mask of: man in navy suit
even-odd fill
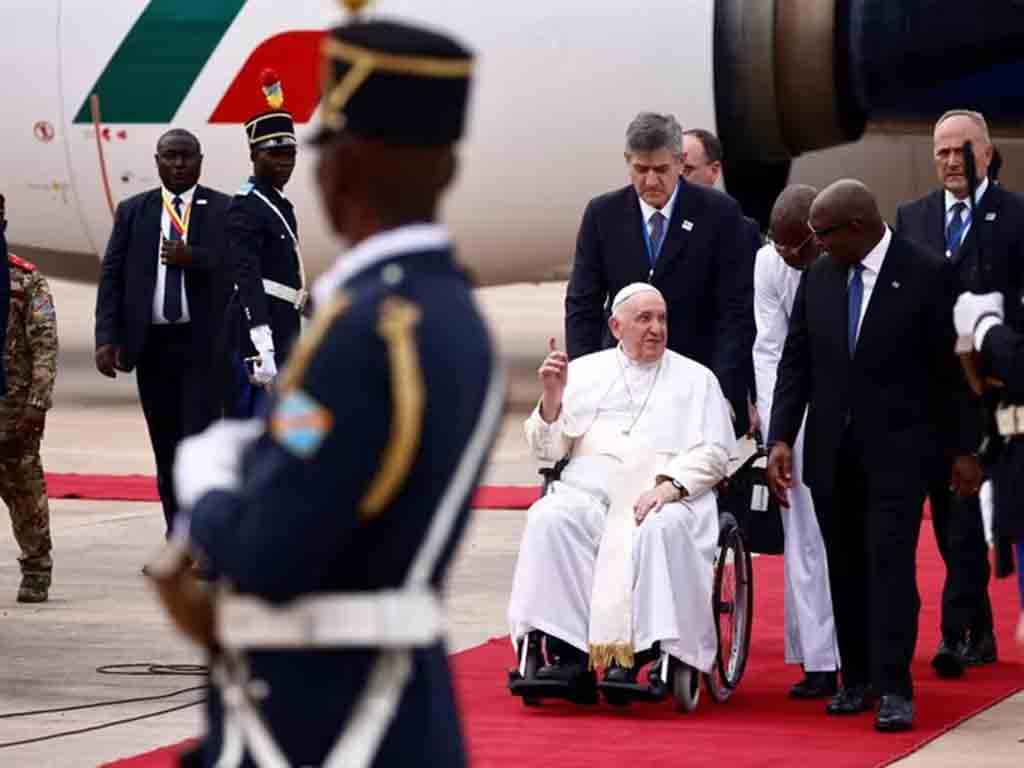
[[[916,584],[916,552],[925,496],[938,471],[949,470],[946,457],[956,457],[946,481],[959,494],[977,493],[977,480],[967,468],[972,450],[969,431],[960,429],[950,273],[939,258],[894,235],[882,219],[874,195],[859,181],[842,180],[823,190],[811,205],[809,225],[824,254],[804,272],[796,297],[776,383],[770,418],[768,479],[774,494],[784,506],[792,483],[792,447],[806,415],[803,480],[811,490],[825,545],[842,669],[842,687],[826,708],[831,715],[851,715],[870,710],[881,695],[875,726],[880,731],[909,730],[913,721],[913,686],[909,669],[916,643],[920,602]]]
[[[224,254],[224,218],[229,198],[221,193],[198,185],[203,155],[198,139],[186,130],[174,129],[164,134],[157,143],[155,159],[162,186],[120,202],[101,270],[95,317],[96,368],[105,376],[116,377],[116,371],[136,371],[138,390],[156,460],[157,482],[168,533],[178,510],[171,475],[175,449],[182,438],[203,430],[219,413],[219,388],[211,385],[213,342],[226,299],[226,281],[221,273]]]
[[[684,170],[683,131],[674,116],[641,112],[627,128],[625,158],[631,184],[591,199],[582,217],[566,299],[566,348],[571,359],[614,345],[607,324],[610,297],[632,282],[650,282],[663,293],[669,310],[668,348],[710,368],[716,375],[733,410],[736,432],[745,433],[749,427],[748,398],[751,353],[755,332],[752,308],[753,286],[753,256],[739,204],[722,192],[686,182],[681,176]]]
[[[934,160],[941,188],[898,208],[895,230],[902,236],[917,242],[954,266],[958,291],[1001,292],[1009,326],[1017,322],[1022,305],[1018,298],[1024,290],[1024,198],[992,182],[988,171],[994,155],[986,121],[980,113],[955,109],[939,117],[933,133]],[[979,665],[994,662],[997,656],[992,610],[988,594],[990,570],[978,495],[952,495],[943,472],[937,477],[929,493],[934,533],[947,570],[942,597],[941,642],[931,663],[941,677],[960,677],[966,665]],[[974,205],[970,204],[963,149],[965,141],[972,142],[977,181]],[[967,403],[976,429],[975,450],[982,446],[985,406],[981,398],[973,397]],[[980,476],[982,469],[974,458],[975,472]]]

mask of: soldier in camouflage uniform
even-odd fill
[[[52,567],[48,501],[40,453],[40,443],[55,381],[58,345],[54,305],[47,282],[32,264],[12,254],[8,256],[10,271],[10,309],[3,363],[6,372],[7,392],[0,400],[0,496],[10,512],[14,534],[22,553],[19,559],[22,577],[17,599],[21,602],[44,602],[48,596]],[[4,220],[4,210],[0,203],[0,221]]]

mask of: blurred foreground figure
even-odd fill
[[[331,31],[323,42],[325,80],[318,180],[323,206],[334,230],[353,246],[314,286],[315,316],[278,377],[266,419],[222,423],[181,446],[175,478],[188,518],[182,520],[174,543],[152,570],[162,598],[181,628],[211,651],[212,692],[208,710],[209,732],[191,764],[206,766],[464,766],[466,759],[448,668],[439,588],[467,519],[471,497],[498,427],[504,393],[489,336],[444,228],[434,223],[439,198],[455,174],[453,145],[462,134],[472,65],[471,54],[448,37],[403,23],[353,22]],[[215,594],[204,593],[184,566],[186,548],[194,550],[223,585]]]

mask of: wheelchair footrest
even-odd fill
[[[596,704],[598,700],[597,692],[591,679],[575,683],[553,680],[524,679],[514,670],[509,673],[508,687],[512,695],[532,699],[561,699],[580,704]]]
[[[643,702],[660,702],[666,698],[668,691],[666,687],[639,683],[628,683],[606,682],[598,682],[598,688],[609,704],[621,705],[636,701]]]

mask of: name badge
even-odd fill
[[[208,201],[205,199],[198,199],[195,201],[196,205],[207,205]]]
[[[693,230],[694,226],[693,222],[689,220],[684,220],[681,225],[682,229],[688,232]]]
[[[985,221],[995,221],[997,218],[997,213],[995,212],[988,212],[985,217]]]

